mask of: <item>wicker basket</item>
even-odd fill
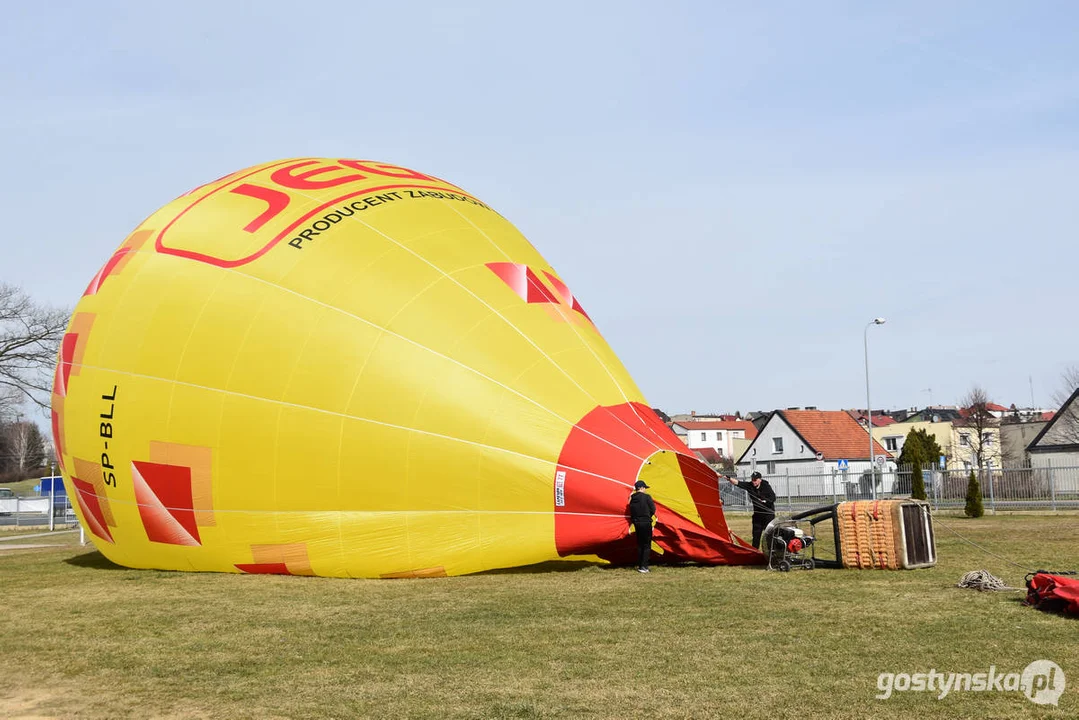
[[[932,566],[936,561],[935,543],[928,503],[915,500],[901,499],[842,502],[835,506],[835,521],[837,530],[839,558],[843,567],[866,569],[909,569]]]

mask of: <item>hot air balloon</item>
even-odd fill
[[[636,479],[646,479],[658,506],[653,550],[658,562],[760,563],[764,557],[731,534],[724,520],[715,473],[697,460],[651,410],[569,286],[509,222],[470,193],[437,177],[374,161],[303,158],[260,164],[198,187],[152,214],[127,237],[88,284],[63,338],[52,400],[54,443],[81,522],[99,551],[126,567],[374,578],[453,575],[560,560],[633,561],[635,548],[626,517],[626,502]]]

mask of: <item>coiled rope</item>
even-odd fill
[[[986,570],[976,570],[965,573],[956,586],[962,588],[975,589],[981,591],[1022,591],[1021,589],[1009,586],[1001,579],[993,575]]]

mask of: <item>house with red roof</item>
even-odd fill
[[[896,419],[880,411],[874,411],[872,418],[874,428],[885,427],[897,423]],[[862,410],[852,410],[847,411],[852,417],[864,427],[866,422],[866,412]]]
[[[848,477],[857,478],[868,471],[875,457],[883,457],[885,473],[893,473],[895,469],[895,457],[873,439],[873,458],[869,455],[870,441],[866,428],[846,411],[829,411],[792,409],[774,411],[757,436],[736,463],[739,469],[761,471],[765,476],[804,475],[824,475],[830,473],[832,468],[845,471]]]
[[[671,428],[691,450],[710,448],[720,454],[721,458],[736,459],[747,446],[747,441],[752,441],[757,435],[756,427],[751,421],[734,419],[722,420],[684,420],[673,422]]]

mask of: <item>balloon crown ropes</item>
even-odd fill
[[[635,561],[635,541],[626,531],[626,496],[637,480],[646,480],[658,508],[653,548],[660,560],[756,564],[764,559],[731,534],[724,520],[715,476],[659,421],[569,286],[510,223],[469,192],[431,175],[376,161],[304,158],[273,162],[239,171],[192,190],[151,215],[124,240],[86,287],[62,343],[53,396],[53,432],[64,475],[75,489],[76,511],[96,546],[113,562],[131,567],[334,576],[388,577],[460,574],[567,558],[593,557],[626,564]]]

